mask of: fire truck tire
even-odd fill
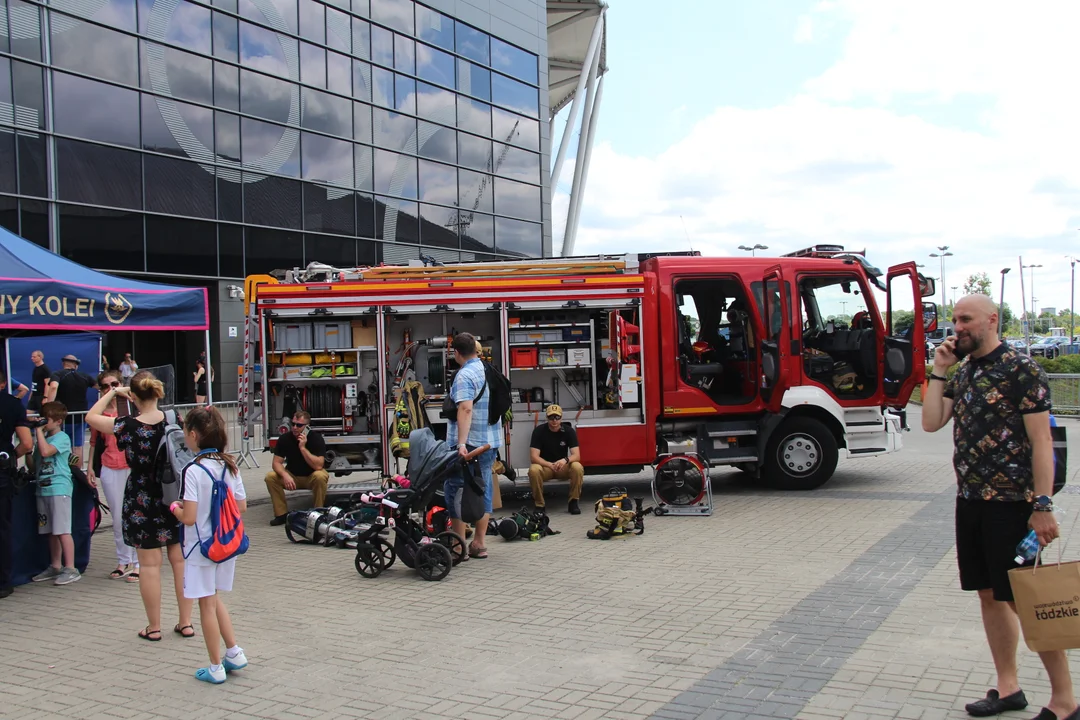
[[[838,460],[838,451],[836,439],[828,427],[819,421],[808,417],[794,417],[787,420],[775,430],[767,445],[763,476],[768,484],[778,489],[789,490],[811,490],[821,486],[832,477]]]

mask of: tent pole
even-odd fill
[[[205,331],[204,336],[206,359],[206,368],[205,368],[207,383],[207,404],[212,406],[213,400],[212,379],[211,372],[212,362],[211,358],[210,335],[210,331],[208,327]]]

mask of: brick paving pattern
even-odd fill
[[[226,598],[251,665],[220,687],[197,682],[191,673],[207,661],[201,636],[187,641],[174,634],[175,598],[164,596],[164,642],[147,644],[134,636],[145,624],[137,587],[106,579],[113,560],[111,536],[99,530],[83,582],[64,587],[22,586],[0,605],[0,718],[268,718],[705,718],[711,717],[832,718],[964,718],[963,704],[983,694],[994,678],[974,596],[959,591],[952,540],[948,433],[926,436],[916,430],[904,438],[910,447],[895,456],[844,462],[830,484],[809,494],[768,491],[725,471],[714,474],[716,512],[709,518],[648,518],[643,536],[605,542],[586,540],[591,517],[564,515],[565,484],[548,503],[558,535],[537,542],[489,540],[491,558],[468,561],[439,583],[429,583],[397,564],[375,580],[357,575],[351,551],[289,544],[281,528],[270,528],[261,469],[245,471],[252,550],[238,562],[236,590]],[[1022,679],[1032,703],[1045,702],[1049,694],[1036,657],[1021,647]],[[589,479],[585,499],[595,499],[613,480]],[[648,481],[635,476],[618,481],[648,498]],[[1066,528],[1080,512],[1080,501],[1068,494]]]

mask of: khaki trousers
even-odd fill
[[[584,476],[584,469],[581,463],[573,462],[563,467],[560,471],[556,472],[550,468],[535,464],[530,465],[528,473],[534,504],[538,507],[544,507],[543,484],[554,479],[563,480],[569,480],[569,500],[576,500],[580,499]]]
[[[329,475],[325,470],[317,470],[306,476],[294,476],[297,489],[312,490],[313,507],[324,507],[326,498]],[[266,486],[271,498],[275,517],[283,515],[289,512],[285,494],[285,489],[281,479],[276,472],[271,471],[266,474],[265,479]]]

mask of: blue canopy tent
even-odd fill
[[[206,366],[210,367],[209,305],[206,288],[171,286],[116,277],[87,268],[51,252],[0,227],[0,330],[23,330],[102,331],[115,330],[204,331]],[[211,383],[207,383],[208,402],[212,402]]]

